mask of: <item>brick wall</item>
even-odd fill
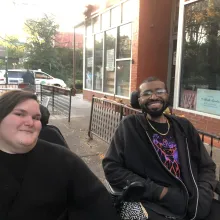
[[[129,98],[125,99],[121,99],[121,98],[114,97],[114,95],[104,94],[105,93],[100,93],[93,91],[83,90],[83,98],[86,100],[91,101],[94,94],[95,97],[101,98],[105,97],[106,98],[120,102],[122,100],[124,104],[129,104],[130,102]]]
[[[220,119],[217,119],[205,116],[197,115],[199,114],[190,113],[178,110],[173,110],[174,114],[180,115],[185,117],[192,122],[192,123],[196,128],[205,132],[207,132],[216,135],[220,136]]]
[[[136,10],[136,12],[134,12],[137,16],[133,22],[132,23],[132,59],[131,74],[131,78],[130,76],[131,81],[130,84],[131,88],[131,92],[135,90],[136,90],[138,82],[138,66],[139,62],[138,58],[139,42],[139,3],[137,0],[137,4],[134,10]]]
[[[172,10],[172,0],[158,0],[152,1],[140,0],[140,5],[139,30],[139,40],[138,63],[138,75],[137,86],[145,79],[150,76],[154,76],[158,77],[165,82],[167,80],[168,64],[169,45],[170,33],[170,29]]]

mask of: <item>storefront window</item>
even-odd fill
[[[120,6],[118,6],[112,9],[111,10],[111,27],[114,27],[120,24],[121,22],[121,10]]]
[[[116,68],[116,95],[124,96],[128,97],[129,96],[129,92],[130,76],[130,62],[132,61],[128,60],[130,61],[117,61]]]
[[[134,9],[135,3],[134,5],[132,0],[130,0],[126,1],[126,2],[122,4],[122,20],[123,24],[125,22],[131,21],[133,19],[132,15],[133,15],[132,11],[134,11]]]
[[[86,57],[85,62],[85,88],[90,89],[92,89],[92,76],[93,60],[93,47],[94,43],[93,41],[93,37],[91,36],[92,37],[87,37],[86,40],[86,54],[85,59]]]
[[[131,12],[134,10],[133,5],[134,0],[129,0],[111,8],[103,13],[92,18],[86,21],[85,54],[84,58],[85,68],[85,77],[84,75],[85,80],[84,84],[85,89],[91,89],[102,92],[127,97],[129,96],[130,80],[131,58],[131,46],[132,30],[131,19],[132,21]],[[124,24],[122,25],[122,16]]]
[[[94,18],[93,21],[93,32],[96,33],[100,31],[100,23],[99,16],[98,16]]]
[[[181,78],[180,87],[180,107],[216,115],[220,115],[220,0],[202,0],[200,1],[185,5],[184,34],[182,56]]]
[[[100,34],[96,34],[95,37],[94,57],[94,86],[94,90],[102,91],[102,72],[103,66],[102,62],[103,56],[103,35],[102,33]]]
[[[91,20],[89,20],[88,22],[87,20],[86,29],[86,35],[88,36],[92,34],[92,27]]]
[[[103,87],[104,92],[106,92],[114,94],[114,89],[115,71],[115,51],[117,31],[115,27],[114,29],[107,31],[106,30],[105,39],[105,60],[104,85],[104,89]]]
[[[130,23],[119,27],[119,31],[118,48],[118,54],[117,58],[130,58],[131,56],[131,25]]]
[[[110,11],[106,11],[108,12],[103,13],[101,17],[102,20],[101,21],[102,30],[108,29],[110,26]]]

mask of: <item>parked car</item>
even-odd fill
[[[43,73],[40,69],[38,70],[30,70],[31,73],[34,74],[35,80],[35,84],[41,84],[58,86],[62,87],[66,87],[66,86],[65,82],[61,79],[57,78],[55,78],[52,76],[44,72]],[[8,83],[11,84],[18,84],[23,83],[23,75],[28,71],[24,69],[9,69],[8,72]],[[5,74],[4,77],[5,79]]]
[[[4,73],[5,75],[5,70],[0,70],[0,84],[5,84],[6,83],[5,80]]]
[[[34,72],[35,79],[35,83],[38,84],[55,85],[53,86],[67,87],[65,83],[62,79],[56,78],[55,78],[52,76],[44,72],[43,73],[40,69],[38,70],[32,70],[33,74]]]

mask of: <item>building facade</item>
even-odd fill
[[[73,33],[65,32],[58,32],[55,36],[54,42],[54,46],[56,47],[65,48],[71,48],[72,50],[73,46],[73,35],[74,35]]]
[[[122,100],[129,102],[130,93],[138,88],[139,84],[145,79],[150,76],[155,76],[166,82],[168,86],[171,101],[175,113],[183,115],[189,119],[197,128],[213,134],[220,135],[220,0],[125,0],[121,1],[117,0],[111,1],[106,1],[100,6],[90,6],[86,14],[86,18],[83,25],[84,31],[83,86],[83,94],[85,99],[91,100],[92,96],[114,98],[124,99]]]

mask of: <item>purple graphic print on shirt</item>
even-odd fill
[[[180,178],[180,166],[179,162],[177,146],[172,136],[168,136],[164,137],[159,135],[160,134],[153,134],[153,141],[154,147],[164,165],[168,168],[168,170],[172,173],[178,178]]]

